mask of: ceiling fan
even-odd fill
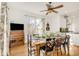
[[[59,12],[54,9],[62,8],[64,6],[62,4],[57,6],[53,7],[52,2],[48,2],[48,4],[46,4],[47,8],[47,10],[43,10],[40,12],[42,12],[46,11],[46,15],[48,15],[50,13],[55,12],[53,13],[57,13]]]

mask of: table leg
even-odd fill
[[[40,56],[40,45],[36,45],[36,52],[37,50],[36,55],[36,56]]]

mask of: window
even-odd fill
[[[40,35],[40,34],[43,34],[43,29],[42,29],[43,28],[43,23],[41,18],[29,17],[29,19],[27,19],[28,20],[28,23],[30,25],[30,27],[28,27],[32,31],[32,34],[39,34]],[[30,28],[30,27],[32,27]]]

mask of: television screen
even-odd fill
[[[24,30],[24,24],[22,24],[10,23],[10,30]]]

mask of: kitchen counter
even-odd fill
[[[79,32],[77,32],[71,31],[65,34],[70,35],[70,43],[71,45],[75,45],[79,46]]]
[[[78,45],[79,47],[79,34],[70,34],[71,36],[70,43],[76,45]]]

